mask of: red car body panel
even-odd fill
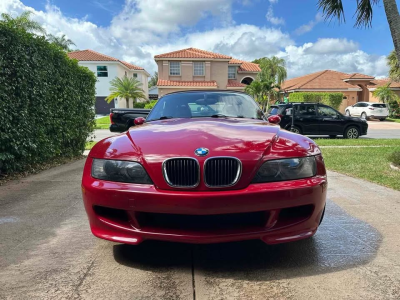
[[[277,126],[260,120],[200,118],[196,119],[186,119],[182,118],[150,122],[131,128],[128,132],[102,140],[93,147],[85,164],[82,182],[83,199],[93,234],[98,237],[122,243],[137,244],[146,239],[153,239],[194,243],[207,243],[254,239],[260,239],[269,244],[291,241],[312,236],[317,230],[325,204],[327,184],[326,172],[320,150],[313,141],[306,137],[282,130]],[[195,157],[198,161],[203,175],[203,163],[208,157],[227,156],[238,158],[242,163],[242,173],[238,182],[232,187],[218,188],[209,188],[204,183],[202,175],[199,186],[193,188],[174,188],[167,184],[162,173],[162,164],[166,159],[174,157]],[[231,228],[196,230],[181,228],[172,228],[148,225],[141,223],[141,215],[148,213],[199,216],[206,216],[247,213],[265,214],[265,223],[261,226],[247,226]],[[317,175],[311,178],[277,182],[252,184],[251,182],[261,165],[267,160],[315,156],[317,161]],[[91,169],[93,158],[136,161],[141,163],[154,183],[150,185],[115,182],[96,179],[91,176]],[[127,218],[119,218],[98,213],[96,207],[112,208],[126,213]],[[205,157],[197,157],[193,151],[200,146],[209,149],[209,155]],[[292,214],[292,207],[304,207],[303,215]]]

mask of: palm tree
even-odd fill
[[[66,36],[64,33],[61,37],[57,37],[51,34],[48,35],[48,40],[59,47],[63,50],[69,52],[71,51],[69,47],[73,45],[76,46],[74,42],[66,37]]]
[[[255,63],[259,64],[262,71],[260,72],[258,76],[264,80],[274,79],[275,83],[281,84],[287,77],[286,63],[284,59],[274,56],[270,58],[266,57],[254,60],[253,63]]]
[[[400,17],[397,5],[395,0],[383,0],[386,15],[391,33],[395,49],[395,52],[398,59],[400,62]],[[380,0],[357,0],[357,8],[355,14],[356,18],[355,27],[370,27],[372,23],[373,11],[373,5],[379,4]],[[341,0],[318,0],[318,6],[322,11],[324,15],[326,20],[334,18],[338,19],[340,23],[342,20],[345,21],[343,5]]]
[[[149,81],[148,86],[149,88],[157,85],[158,79],[158,72],[154,72],[154,73],[153,77],[152,75]]]
[[[245,92],[252,96],[257,102],[261,103],[262,101],[262,85],[261,81],[257,80],[255,80],[251,82],[251,84],[246,86],[245,88]]]
[[[135,103],[137,99],[146,99],[143,89],[141,87],[142,83],[140,83],[135,77],[129,78],[125,75],[123,78],[115,77],[110,83],[111,87],[110,88],[110,94],[105,100],[109,103],[114,99],[119,97],[126,99],[126,108],[129,108],[129,99],[133,99],[134,103]]]
[[[272,96],[277,97],[279,94],[280,87],[278,84],[277,85],[273,79],[269,79],[269,80],[262,81],[262,91],[264,100],[267,100],[263,102],[263,112],[267,111],[268,110],[271,99]]]
[[[395,51],[393,50],[389,55],[387,58],[387,62],[390,69],[389,70],[389,77],[394,81],[400,81],[400,67],[399,62],[396,55]]]
[[[28,32],[36,32],[41,34],[45,34],[46,33],[43,27],[38,22],[31,20],[31,16],[34,14],[30,11],[24,11],[22,14],[14,18],[9,14],[3,13],[1,14],[2,22],[4,22],[12,26],[12,27],[22,29]]]
[[[398,97],[390,88],[391,81],[387,85],[381,86],[377,88],[376,89],[373,93],[373,96],[377,97],[382,102],[388,104],[389,109],[390,111],[390,103],[393,99],[394,100],[396,101]]]

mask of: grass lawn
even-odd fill
[[[103,117],[96,119],[96,124],[95,129],[109,129],[110,123],[111,125],[110,121],[109,116],[104,116],[106,117]]]
[[[353,177],[357,177],[363,179],[385,186],[398,190],[400,190],[400,172],[390,169],[388,157],[393,151],[400,151],[400,140],[326,140],[320,139],[316,141],[318,145],[325,146],[355,146],[359,145],[366,146],[381,146],[383,147],[366,148],[321,148],[327,169],[339,172]]]
[[[400,119],[387,118],[387,121],[395,122],[400,123]]]
[[[400,139],[323,139],[319,138],[321,139],[314,139],[318,146],[396,146],[400,147]]]
[[[91,150],[93,147],[97,142],[93,141],[89,141],[91,142],[86,142],[85,149],[86,150]]]

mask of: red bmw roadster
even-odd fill
[[[321,152],[315,143],[307,137],[283,130],[273,122],[279,122],[275,116],[268,122],[254,100],[245,93],[224,91],[189,91],[169,94],[161,98],[146,118],[135,120],[136,125],[123,134],[104,139],[95,145],[88,156],[84,169],[82,182],[83,200],[93,234],[102,239],[136,245],[147,239],[192,243],[210,243],[258,239],[270,244],[293,241],[310,237],[315,234],[324,214],[327,186],[326,172]]]

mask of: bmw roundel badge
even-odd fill
[[[195,150],[195,154],[198,156],[204,156],[208,155],[209,151],[207,148],[198,148]]]

